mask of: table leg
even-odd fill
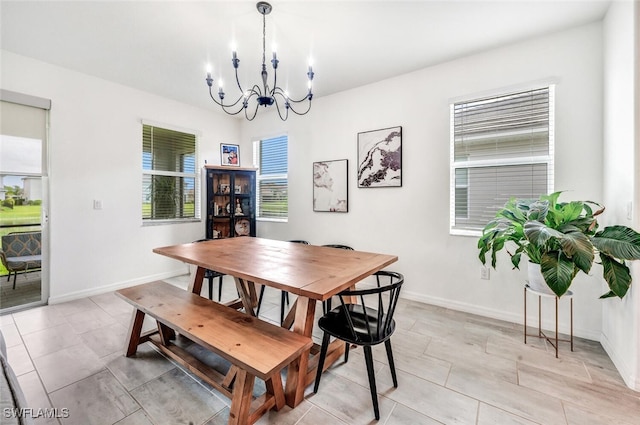
[[[192,279],[188,286],[188,292],[191,292],[197,295],[200,295],[202,287],[204,277],[206,269],[201,267],[197,267],[196,272],[192,275]]]
[[[288,367],[285,391],[285,397],[287,404],[291,407],[295,407],[303,401],[307,375],[310,349],[301,352],[301,356],[293,361]],[[314,318],[316,301],[299,295],[297,299],[295,318],[293,326],[293,331],[299,334],[311,337],[314,324]]]
[[[234,277],[237,289],[245,311],[247,315],[248,314],[255,317],[256,316],[254,308],[254,301],[256,297],[255,284],[253,283],[237,277]]]
[[[290,329],[292,326],[295,319],[295,314],[297,307],[297,298],[293,303],[283,322],[281,326],[286,329]]]

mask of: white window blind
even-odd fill
[[[142,189],[142,216],[144,221],[168,221],[198,219],[200,215],[200,196],[199,179],[196,170],[196,135],[189,133],[143,124]]]
[[[538,198],[541,194],[553,191],[553,113],[554,95],[553,86],[451,104],[451,233],[478,232],[511,197],[526,198]]]
[[[258,169],[257,180],[258,218],[268,219],[285,220],[288,218],[288,136],[282,136],[260,140],[254,144],[254,162]]]

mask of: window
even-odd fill
[[[261,219],[270,219],[286,221],[288,216],[288,138],[286,135],[273,138],[260,140],[254,143],[254,166],[258,167],[257,180],[257,202],[258,212],[257,217]]]
[[[186,220],[200,219],[200,195],[199,180],[196,170],[196,135],[192,134],[154,126],[143,123],[142,190],[142,213],[143,221],[147,222]]]
[[[476,234],[511,197],[526,198],[538,198],[541,194],[553,192],[553,134],[554,86],[541,88],[451,104],[451,234]]]

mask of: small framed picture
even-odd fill
[[[389,128],[358,133],[357,139],[358,147],[358,163],[357,172],[358,188],[397,187],[402,187],[402,126]]]
[[[221,165],[226,166],[240,166],[239,153],[239,146],[237,145],[227,144],[221,143]]]
[[[317,162],[313,162],[313,211],[340,212],[348,212],[348,159],[336,160]]]
[[[242,186],[240,185],[235,185],[235,194],[242,194]]]

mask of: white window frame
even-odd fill
[[[193,173],[153,170],[146,170],[142,169],[141,177],[159,175],[174,177],[194,178],[194,217],[190,217],[180,218],[178,217],[167,219],[142,218],[142,226],[149,226],[178,223],[193,222],[201,222],[201,183],[200,170],[198,166],[199,162],[199,149],[200,133],[199,131],[147,120],[141,120],[141,135],[143,130],[144,126],[150,126],[163,129],[190,134],[194,136],[195,142],[194,150],[195,154],[195,164]],[[145,154],[142,150],[141,155]]]
[[[535,164],[547,164],[547,193],[553,193],[554,187],[555,128],[555,84],[546,82],[544,83],[537,83],[523,87],[521,86],[468,97],[455,99],[450,101],[450,219],[449,234],[455,235],[479,237],[482,233],[481,229],[463,229],[455,228],[456,222],[456,208],[455,199],[456,181],[455,174],[457,169],[461,168],[468,169],[480,167],[492,167]],[[549,94],[549,136],[548,155],[538,156],[506,158],[483,160],[468,160],[455,162],[455,154],[454,113],[455,104],[472,101],[485,98],[506,96],[521,91],[534,90],[548,86]],[[468,174],[467,183],[467,188],[470,187],[470,177]],[[470,199],[467,199],[467,204],[470,205]]]
[[[286,180],[287,184],[287,192],[289,188],[288,171],[288,163],[287,166],[287,172],[283,174],[270,174],[263,176],[261,173],[260,163],[261,143],[264,140],[287,136],[287,151],[289,144],[289,139],[288,134],[284,133],[282,134],[265,137],[253,141],[253,166],[257,169],[256,176],[256,221],[275,222],[281,222],[285,223],[288,222],[289,198],[287,195],[287,217],[263,217],[262,214],[260,201],[261,197],[260,190],[261,185],[259,184],[263,181],[276,180]]]

